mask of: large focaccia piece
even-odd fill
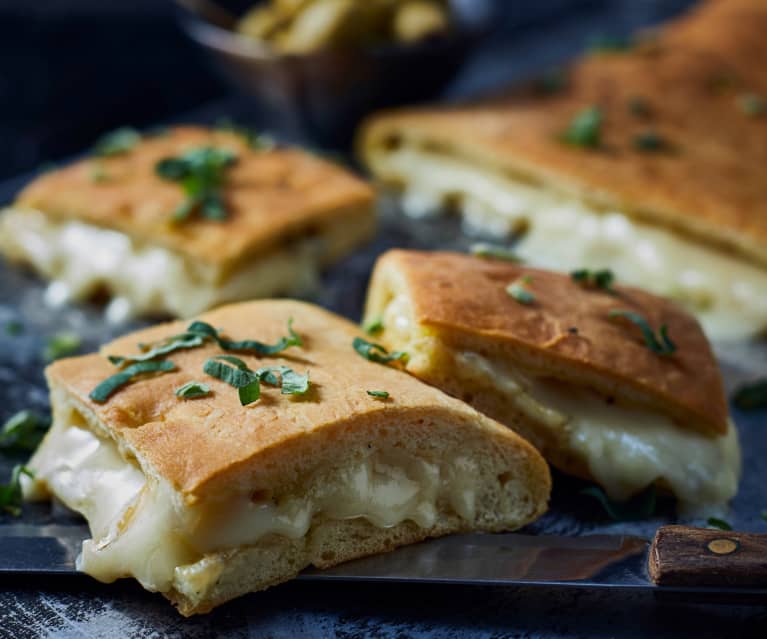
[[[736,493],[740,470],[740,457],[736,431],[729,418],[720,374],[707,341],[697,322],[674,303],[633,288],[618,286],[609,291],[581,284],[567,275],[534,269],[502,261],[449,253],[390,251],[379,259],[371,281],[366,311],[367,322],[381,321],[383,329],[375,338],[389,348],[408,351],[407,371],[463,400],[511,427],[535,444],[553,465],[567,472],[597,481],[615,499],[625,499],[656,482],[690,504],[724,503]],[[624,316],[611,316],[611,310],[638,313],[657,334],[664,324],[677,351],[661,355],[648,348],[640,328]],[[520,303],[506,291],[509,284],[516,282],[535,297],[531,304]]]
[[[305,396],[281,395],[278,389],[264,387],[259,402],[243,407],[234,388],[202,373],[203,361],[222,352],[215,344],[171,353],[177,371],[133,382],[100,405],[88,398],[95,385],[116,371],[105,355],[136,353],[136,343],[151,343],[182,331],[185,323],[164,324],[118,339],[95,354],[59,361],[47,368],[55,423],[30,464],[37,476],[30,496],[51,493],[88,518],[93,538],[85,541],[77,566],[105,583],[128,575],[172,600],[184,615],[204,612],[231,598],[288,580],[309,565],[324,567],[432,537],[468,530],[498,531],[519,528],[545,511],[550,485],[547,465],[533,447],[509,430],[458,401],[400,371],[364,359],[352,349],[352,339],[360,333],[354,325],[314,306],[291,301],[262,301],[224,307],[200,317],[235,340],[256,338],[273,344],[283,334],[291,317],[304,345],[264,359],[237,353],[251,368],[283,365],[310,375],[311,387]],[[173,391],[193,379],[210,384],[212,396],[181,401]],[[388,400],[369,396],[367,390],[387,390]]]
[[[170,314],[186,318],[223,302],[301,292],[316,278],[318,268],[334,262],[373,235],[372,191],[365,183],[337,165],[295,148],[253,149],[242,136],[230,132],[189,126],[175,128],[143,139],[132,148],[111,157],[92,157],[40,176],[19,193],[14,204],[0,216],[0,251],[11,260],[28,263],[54,283],[49,290],[52,301],[83,298],[104,291],[120,301],[113,307],[118,314]],[[198,214],[183,222],[172,223],[174,212],[187,198],[179,182],[164,180],[155,173],[158,162],[202,147],[233,151],[236,163],[224,171],[223,198],[228,214],[224,221],[203,220]]]
[[[361,153],[373,173],[380,181],[402,189],[404,208],[416,214],[439,208],[458,208],[469,226],[484,233],[520,233],[519,253],[534,265],[561,270],[610,267],[625,281],[677,299],[701,319],[707,332],[714,337],[730,338],[754,335],[767,327],[767,185],[763,168],[767,159],[767,65],[754,63],[767,57],[767,4],[758,0],[708,0],[690,14],[665,28],[656,39],[645,41],[624,52],[593,54],[573,67],[562,90],[547,93],[530,89],[483,103],[454,108],[400,111],[374,117],[361,133]],[[601,144],[590,149],[563,143],[562,136],[578,113],[594,107],[602,111]],[[661,149],[652,149],[653,139],[660,140]]]

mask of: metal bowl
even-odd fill
[[[389,45],[349,50],[323,50],[301,55],[278,53],[263,43],[238,34],[202,17],[203,11],[190,9],[195,1],[178,2],[180,22],[186,32],[213,60],[226,77],[242,92],[254,98],[261,120],[287,137],[303,139],[318,145],[338,148],[347,146],[359,121],[367,114],[377,109],[435,98],[454,76],[470,50],[488,31],[494,13],[492,0],[450,0],[454,26],[449,33],[407,45]],[[237,16],[254,2],[220,0],[217,4]]]

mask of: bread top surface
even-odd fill
[[[453,253],[392,250],[379,259],[373,275],[370,300],[374,287],[397,281],[405,288],[391,293],[407,295],[416,324],[455,348],[479,348],[485,356],[499,358],[511,367],[576,385],[591,387],[605,395],[644,405],[675,418],[683,426],[713,434],[727,433],[728,410],[721,376],[708,342],[696,320],[672,302],[636,289],[615,285],[616,295],[575,282],[569,275],[534,269],[508,262]],[[659,355],[647,348],[640,328],[624,317],[609,317],[613,309],[638,312],[656,333],[664,323],[677,349],[672,355]],[[505,290],[509,284],[529,276],[523,287],[534,295],[534,302],[528,305],[518,302]]]
[[[241,407],[236,388],[203,373],[203,364],[208,358],[225,353],[215,344],[175,352],[166,357],[178,366],[176,371],[136,381],[117,392],[103,404],[94,403],[88,396],[97,384],[117,371],[105,356],[138,353],[137,343],[151,343],[183,331],[189,322],[168,323],[130,334],[104,346],[101,353],[59,360],[45,371],[52,390],[66,392],[69,399],[95,415],[101,428],[134,453],[146,471],[164,478],[189,499],[225,491],[251,473],[260,473],[258,480],[274,486],[291,466],[291,452],[297,445],[331,445],[341,432],[364,425],[367,433],[404,420],[430,430],[432,421],[450,422],[478,437],[486,437],[529,461],[541,494],[549,480],[545,462],[529,444],[503,426],[403,372],[364,359],[352,349],[352,339],[361,333],[355,325],[318,307],[301,302],[265,300],[221,307],[198,318],[220,328],[232,339],[255,339],[272,344],[286,334],[286,324],[291,317],[305,345],[290,348],[276,356],[259,358],[234,352],[254,370],[262,366],[284,365],[311,376],[311,389],[305,397],[281,395],[278,388],[263,385],[260,401]],[[193,379],[210,385],[213,395],[193,400],[180,400],[174,390]],[[391,395],[385,402],[367,395],[366,390],[385,390]]]
[[[738,104],[746,93],[767,98],[767,66],[753,61],[767,59],[767,3],[754,0],[712,0],[661,31],[659,36],[622,52],[589,55],[571,69],[563,90],[546,95],[531,89],[472,105],[440,109],[408,110],[383,114],[368,121],[360,137],[361,151],[375,171],[375,157],[403,143],[457,156],[492,170],[586,199],[599,208],[617,208],[638,219],[673,229],[767,266],[767,181],[763,178],[767,157],[767,113],[749,117]],[[561,137],[579,111],[597,106],[603,115],[599,148],[583,148],[562,143]],[[649,132],[658,134],[667,147],[655,152],[639,150],[635,138]],[[639,98],[647,109],[640,115],[631,106]]]
[[[226,131],[183,125],[154,136],[146,136],[133,148],[124,153],[110,157],[91,157],[40,176],[19,193],[15,205],[20,208],[38,209],[53,218],[78,221],[123,232],[139,242],[166,247],[191,258],[215,265],[230,266],[305,234],[322,235],[322,228],[353,214],[372,218],[372,191],[367,184],[339,166],[296,148],[252,149],[242,136]],[[182,223],[172,223],[173,213],[187,198],[180,183],[163,179],[156,174],[155,167],[160,160],[204,146],[231,150],[237,155],[236,163],[224,170],[225,181],[222,191],[228,215],[224,221],[208,221],[195,214]],[[106,177],[98,181],[92,178],[95,169]]]

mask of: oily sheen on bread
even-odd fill
[[[163,593],[186,615],[204,612],[229,599],[291,579],[307,566],[326,567],[428,538],[461,531],[498,531],[518,528],[544,512],[551,486],[547,465],[533,447],[506,428],[456,400],[402,372],[359,356],[351,342],[360,332],[353,324],[317,307],[293,301],[262,301],[224,307],[199,317],[232,340],[257,339],[272,345],[284,336],[289,319],[303,342],[271,356],[257,357],[240,351],[226,353],[240,358],[252,369],[283,366],[310,377],[309,391],[299,395],[281,394],[280,389],[262,384],[260,400],[243,407],[235,388],[203,372],[204,362],[223,353],[216,340],[165,355],[176,366],[173,371],[136,380],[100,403],[89,397],[94,388],[116,370],[106,356],[136,354],[138,343],[151,344],[183,331],[185,323],[163,324],[116,340],[96,354],[58,361],[47,369],[55,424],[30,463],[36,474],[34,485],[26,488],[30,498],[52,494],[88,518],[93,538],[85,542],[77,566],[103,582],[133,576],[147,589]],[[207,384],[211,394],[195,399],[180,399],[174,391],[192,380]]]
[[[375,338],[388,348],[408,352],[407,371],[463,400],[511,427],[535,444],[552,464],[563,471],[599,482],[615,498],[624,499],[656,482],[672,490],[682,500],[693,503],[724,502],[736,493],[740,464],[737,435],[729,417],[720,374],[709,345],[697,322],[674,303],[636,289],[615,285],[603,288],[576,280],[569,275],[539,270],[504,261],[451,253],[392,250],[378,259],[371,281],[366,310],[366,324],[380,329]],[[651,349],[641,323],[662,346],[663,334],[673,343],[668,353]],[[508,291],[510,284],[521,288],[531,297],[520,300]]]
[[[288,292],[307,286],[319,267],[331,264],[369,238],[375,229],[370,186],[339,166],[296,148],[254,148],[245,137],[227,130],[182,126],[144,137],[122,152],[105,157],[92,156],[38,177],[19,193],[12,207],[0,216],[0,250],[9,260],[27,263],[56,284],[52,296],[56,301],[86,297],[102,290],[132,306],[134,313],[191,316],[219,303]],[[193,211],[185,221],[174,221],[174,213],[189,197],[180,183],[157,175],[159,162],[206,148],[234,154],[234,161],[224,169],[220,191],[225,211],[224,219],[208,219]]]
[[[767,184],[761,168],[767,160],[767,126],[764,98],[767,93],[767,66],[753,63],[767,56],[767,4],[758,0],[707,0],[683,18],[623,51],[592,54],[573,66],[557,90],[522,90],[501,98],[459,107],[399,111],[372,117],[360,135],[361,154],[377,179],[403,190],[403,206],[417,214],[425,209],[459,209],[468,225],[483,233],[520,234],[519,251],[529,262],[548,269],[613,268],[623,281],[675,298],[700,317],[709,335],[729,339],[757,334],[767,327]],[[576,142],[568,143],[567,132],[575,127]]]

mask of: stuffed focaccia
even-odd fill
[[[763,168],[767,159],[767,65],[753,62],[767,58],[767,3],[755,0],[710,0],[659,34],[624,50],[594,54],[581,61],[556,85],[551,82],[483,103],[453,108],[401,111],[374,117],[361,132],[361,155],[376,178],[402,192],[403,208],[415,215],[437,210],[458,209],[466,224],[482,234],[518,237],[517,253],[530,264],[550,269],[611,268],[622,281],[676,299],[697,316],[710,337],[723,340],[759,335],[767,326],[767,184]]]
[[[190,316],[224,302],[305,292],[315,282],[318,269],[342,257],[374,234],[372,192],[368,185],[339,166],[297,149],[258,144],[258,139],[231,130],[179,127],[145,137],[132,130],[119,130],[101,142],[88,158],[38,177],[18,194],[15,202],[0,215],[0,251],[10,260],[28,264],[51,281],[46,297],[53,305],[106,293],[112,299],[106,314],[116,320],[132,314]]]
[[[517,529],[545,511],[550,485],[548,466],[535,449],[511,431],[462,403],[381,362],[397,359],[366,343],[354,325],[315,306],[291,301],[261,301],[228,306],[204,315],[195,322],[160,325],[116,340],[99,353],[60,361],[47,368],[54,424],[30,463],[36,479],[26,489],[29,499],[52,494],[87,518],[93,538],[85,541],[76,565],[102,582],[133,576],[147,589],[165,594],[184,615],[204,612],[231,598],[288,580],[309,565],[328,567],[350,559],[456,531]]]
[[[524,267],[510,262],[452,253],[396,251],[386,253],[377,262],[368,292],[366,327],[384,347],[408,352],[407,371],[511,427],[537,446],[552,465],[566,472],[598,482],[613,499],[624,500],[655,483],[672,491],[681,501],[694,506],[721,504],[736,494],[740,471],[740,454],[736,430],[730,419],[720,374],[709,345],[696,320],[672,302],[633,288],[614,285],[608,272],[577,271],[572,276]]]

